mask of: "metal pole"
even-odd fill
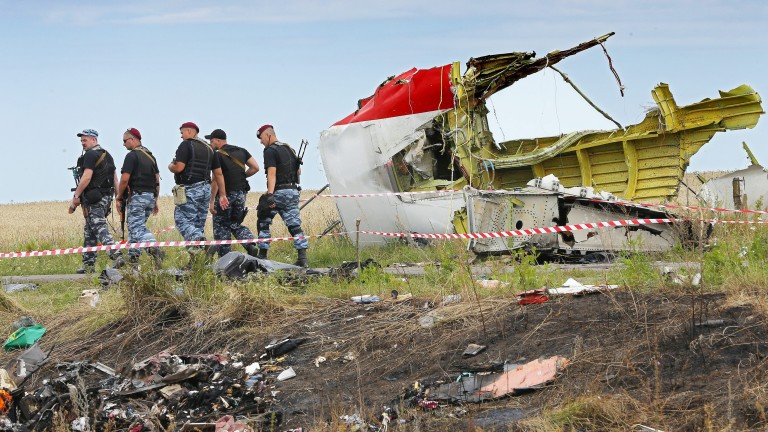
[[[311,197],[304,203],[300,206],[299,205],[299,210],[301,210],[307,205],[311,202],[317,197],[326,189],[330,186],[327,184],[322,188],[315,194]]]
[[[359,239],[360,225],[361,221],[360,219],[356,219],[356,257],[357,265],[358,277],[361,269],[360,258],[360,248]]]

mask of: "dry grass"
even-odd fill
[[[27,249],[77,247],[82,244],[83,217],[79,209],[72,215],[67,213],[68,202],[63,201],[55,202],[40,202],[0,205],[0,251],[6,252],[21,247]],[[334,220],[338,219],[334,202],[331,198],[318,197],[302,211],[302,225],[307,235],[319,234]],[[173,213],[174,205],[170,196],[162,196],[159,203],[160,211],[157,216],[150,217],[148,225],[153,232],[174,225]],[[119,216],[114,212],[107,218],[117,239],[121,236]],[[161,241],[181,240],[181,236],[174,229],[155,236]],[[273,225],[273,236],[289,236],[288,231],[280,221]],[[260,193],[249,193],[247,202],[251,208],[256,206]],[[255,230],[255,208],[246,219],[246,225]],[[311,197],[316,191],[302,191],[302,200]],[[208,238],[212,238],[211,223],[207,222],[206,229]]]

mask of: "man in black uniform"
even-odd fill
[[[209,140],[221,167],[230,208],[223,210],[213,198],[217,192],[217,184],[212,184],[212,197],[210,203],[210,210],[213,215],[213,231],[215,240],[229,240],[233,236],[239,240],[254,238],[252,232],[242,224],[247,213],[246,202],[247,193],[250,189],[247,178],[258,172],[259,168],[258,164],[251,154],[245,149],[227,143],[226,133],[221,129],[215,129],[211,134],[204,137]],[[257,256],[259,250],[254,243],[246,243],[242,245],[250,255]],[[231,245],[219,245],[218,251],[220,257],[231,251]]]
[[[155,158],[150,151],[143,146],[140,132],[135,128],[129,128],[123,135],[123,145],[129,151],[125,158],[121,171],[121,177],[117,192],[117,208],[121,215],[125,212],[129,233],[128,243],[149,242],[156,242],[155,238],[146,225],[149,214],[157,215],[159,209],[157,199],[159,192],[159,170]],[[159,247],[147,248],[147,252],[155,258],[155,264],[159,269],[165,254]],[[128,250],[129,262],[137,263],[141,252],[140,248],[132,248]]]
[[[268,124],[258,129],[257,137],[264,146],[263,158],[267,179],[267,192],[260,198],[257,215],[258,238],[271,238],[270,226],[275,215],[279,213],[294,240],[294,246],[298,252],[297,266],[308,267],[307,256],[308,241],[305,237],[301,227],[300,212],[298,208],[299,199],[298,180],[300,169],[298,158],[295,151],[288,145],[277,140],[273,126]],[[259,258],[266,258],[269,247],[269,242],[259,242]]]
[[[80,138],[84,154],[76,161],[80,178],[68,211],[71,215],[78,206],[82,205],[83,214],[85,218],[84,231],[84,247],[90,247],[97,246],[99,242],[103,245],[111,245],[115,243],[105,217],[110,213],[116,180],[115,165],[112,156],[98,145],[98,132],[92,129],[86,129],[76,135]],[[80,274],[95,272],[96,252],[86,252],[82,254],[83,264],[76,272]],[[108,255],[113,261],[113,268],[121,268],[124,264],[123,253],[119,250],[107,250]]]
[[[175,157],[168,167],[174,175],[176,185],[184,188],[184,192],[179,194],[183,197],[184,203],[176,204],[174,215],[176,227],[186,241],[196,241],[205,240],[204,228],[211,197],[211,172],[218,187],[217,191],[221,208],[226,209],[229,205],[226,195],[226,191],[220,166],[209,143],[198,137],[199,129],[194,122],[185,122],[180,126],[180,131],[183,141],[177,148]],[[193,253],[200,248],[188,248],[189,253]],[[209,253],[216,248],[206,248]]]

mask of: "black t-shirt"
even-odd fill
[[[136,151],[132,151],[127,154],[125,158],[124,163],[121,169],[121,173],[129,173],[133,176],[139,164],[138,157],[147,157],[143,155],[140,155]],[[153,164],[153,173],[159,173],[159,170],[156,164]]]
[[[87,151],[81,156],[81,160],[78,161],[78,164],[83,170],[88,169],[94,170],[91,179],[86,189],[112,187],[111,180],[113,179],[115,166],[112,156],[104,150],[99,148],[94,148]],[[98,161],[102,156],[102,154],[106,154],[103,160],[97,165]]]
[[[263,154],[264,162],[265,173],[266,173],[266,169],[272,167],[277,168],[279,161],[279,154],[274,144],[264,148]]]
[[[87,169],[96,170],[96,164],[98,160],[101,156],[103,152],[96,150],[87,150],[83,156],[82,168]],[[109,154],[105,157],[111,157]]]
[[[121,173],[128,173],[131,175],[129,181],[129,186],[133,192],[155,192],[156,179],[156,175],[159,171],[156,162],[151,159],[139,150],[133,150],[128,153],[124,159],[124,163],[121,169]]]
[[[225,145],[215,153],[215,158],[219,163],[221,167],[227,192],[234,191],[246,191],[250,190],[245,173],[245,169],[238,165],[233,159],[244,165],[252,156],[246,149],[228,144]],[[222,152],[226,152],[229,156],[222,154]]]

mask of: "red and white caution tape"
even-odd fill
[[[390,237],[406,237],[436,239],[470,239],[511,237],[564,232],[609,227],[635,226],[652,224],[667,223],[673,223],[681,221],[683,219],[673,219],[663,218],[661,219],[644,219],[622,220],[598,222],[538,228],[499,232],[468,233],[464,234],[431,234],[409,233],[396,233],[369,231],[360,231],[361,234],[366,234]]]
[[[363,234],[390,237],[406,237],[432,239],[465,239],[498,238],[546,234],[602,228],[612,228],[638,226],[642,225],[675,223],[692,219],[664,218],[647,218],[645,219],[638,219],[607,221],[566,225],[498,232],[489,232],[458,234],[432,234],[367,231],[362,230],[358,233]],[[157,247],[176,247],[254,243],[264,242],[287,241],[294,240],[298,238],[310,239],[323,237],[323,235],[311,235],[313,236],[282,237],[263,239],[239,240],[183,241],[124,243],[109,245],[33,251],[0,253],[0,258],[16,258],[65,255],[119,249]],[[712,219],[701,222],[731,224],[768,224],[768,221],[752,221],[720,220]],[[354,232],[328,233],[324,235],[344,235],[354,234]]]
[[[87,247],[17,252],[12,252],[0,253],[0,258],[16,258],[65,255],[121,249],[155,247],[178,247],[235,244],[272,242],[279,241],[287,241],[301,238],[302,239],[321,238],[321,234],[312,236],[282,237],[262,239],[238,240],[187,241],[144,242],[134,243],[121,243],[110,245],[106,245]],[[330,233],[323,236],[336,235],[340,235],[345,233]]]
[[[462,190],[448,189],[443,190],[425,191],[401,192],[370,193],[350,194],[324,194],[318,195],[318,197],[339,198],[363,198],[374,197],[397,196],[403,196],[425,194],[435,194],[439,195],[444,194],[450,194],[460,192]]]

